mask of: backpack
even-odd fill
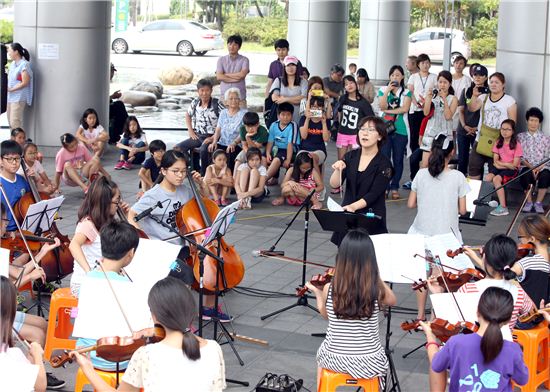
[[[219,108],[219,100],[216,98],[212,97],[211,100],[211,107],[213,108],[214,112],[218,118],[220,113]],[[200,102],[200,98],[197,98],[191,103],[192,113],[191,117],[194,117],[196,113],[197,108]]]
[[[278,104],[272,100],[272,96],[275,91],[280,91],[280,89],[275,89],[270,92],[268,96],[264,101],[264,111],[263,115],[265,124],[268,130],[271,124],[277,121],[277,114]],[[280,84],[283,82],[278,78]]]

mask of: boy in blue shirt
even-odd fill
[[[0,147],[1,151],[0,178],[1,183],[6,193],[8,201],[12,207],[18,202],[25,193],[30,191],[29,185],[25,178],[15,173],[20,169],[22,151],[21,147],[16,141],[10,140],[6,140],[1,143]],[[2,209],[6,209],[9,222],[6,230],[9,232],[17,230],[14,218],[9,211],[6,202],[2,194],[0,194],[0,198],[2,205]]]
[[[283,102],[277,107],[278,116],[278,120],[271,124],[269,131],[269,136],[266,148],[266,154],[267,164],[269,165],[267,173],[268,185],[277,185],[279,170],[281,166],[287,169],[291,166],[295,146],[299,145],[299,134],[297,125],[292,120],[294,109],[293,105],[287,102]]]

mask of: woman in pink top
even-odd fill
[[[511,178],[517,176],[521,158],[523,154],[522,148],[517,139],[516,130],[516,122],[511,119],[507,119],[502,122],[500,129],[500,135],[492,149],[493,155],[493,167],[490,167],[490,171],[485,178],[485,181],[492,181],[495,188],[500,187],[506,177]],[[505,190],[501,189],[496,192],[499,200],[499,206],[489,213],[494,216],[504,216],[510,214],[506,205]]]
[[[54,184],[55,189],[59,189],[61,179],[67,186],[79,186],[86,193],[88,188],[87,181],[99,173],[110,179],[110,175],[103,168],[97,155],[92,156],[88,149],[84,145],[80,144],[73,134],[67,133],[61,136],[62,148],[57,152],[55,161],[56,173]]]

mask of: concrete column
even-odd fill
[[[528,108],[534,106],[540,107],[546,116],[542,128],[550,136],[550,0],[545,0],[516,2],[512,1],[501,1],[499,8],[497,47],[497,71],[502,72],[506,78],[506,92],[516,99],[518,106],[518,121],[520,130],[526,129],[525,113]]]
[[[361,0],[359,51],[359,61],[358,66],[366,69],[371,79],[378,81],[387,81],[389,68],[396,64],[404,65],[408,50],[408,39],[410,28],[410,1],[378,0]]]
[[[78,126],[80,117],[86,108],[91,107],[98,111],[101,124],[108,130],[108,113],[111,8],[111,0],[82,1],[60,0],[53,1],[35,0],[15,0],[14,41],[19,42],[29,50],[34,77],[34,95],[32,107],[25,114],[24,127],[30,137],[41,146],[56,148],[44,150],[49,155],[60,146],[59,136],[66,132],[74,133]]]
[[[290,52],[294,55],[307,67],[311,74],[323,77],[328,75],[333,64],[340,63],[345,69],[347,48],[347,28],[349,20],[349,1],[305,0],[290,0],[289,5],[288,30],[288,38],[290,45]]]

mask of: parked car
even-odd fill
[[[452,35],[451,44],[451,64],[458,55],[461,55],[468,59],[471,53],[469,44],[466,40],[464,32],[459,30],[454,30],[447,29],[435,27],[431,27],[417,31],[409,36],[409,55],[417,55],[424,53],[428,55],[432,61],[442,61],[444,56],[444,42],[445,34],[448,39]]]
[[[122,32],[112,32],[111,38],[113,51],[118,54],[126,53],[130,50],[136,53],[143,51],[153,51],[176,52],[183,56],[189,56],[194,53],[200,56],[204,55],[210,50],[224,49],[224,42],[220,31],[211,29],[195,21],[171,19],[159,20],[146,24],[141,29]]]

